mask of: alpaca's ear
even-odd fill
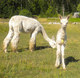
[[[62,16],[60,14],[59,18],[62,19]]]
[[[68,20],[70,17],[70,15],[68,15],[67,18]]]

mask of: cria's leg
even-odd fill
[[[11,47],[13,52],[16,52],[17,50],[17,45],[19,41],[19,36],[20,32],[19,31],[18,26],[14,28],[14,35],[11,41]]]
[[[8,34],[4,40],[3,43],[3,49],[5,53],[7,52],[7,48],[9,44],[9,43],[11,40],[13,36],[13,31],[10,27]]]
[[[61,49],[61,46],[57,44],[57,48],[56,55],[56,61],[55,66],[58,67],[59,67],[61,58],[60,49],[61,51],[60,47]]]
[[[35,50],[36,46],[36,36],[38,33],[38,28],[36,28],[32,34],[30,39],[29,46],[29,50],[31,51]]]
[[[67,69],[65,67],[64,56],[64,50],[65,46],[63,45],[62,44],[61,49],[62,61],[62,65],[63,69]]]

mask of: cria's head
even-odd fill
[[[59,19],[60,17],[60,21],[62,25],[62,27],[66,27],[68,23],[68,20],[70,16],[64,17],[60,16]]]

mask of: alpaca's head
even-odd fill
[[[70,16],[64,17],[60,16],[60,20],[62,27],[66,28],[65,27],[67,26],[68,22],[68,20]]]
[[[52,48],[56,48],[56,42],[52,40],[49,42],[49,43]]]

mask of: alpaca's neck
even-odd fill
[[[55,40],[50,39],[46,33],[43,27],[42,28],[42,34],[45,40],[49,43],[52,48],[55,48],[56,47],[55,43],[56,44]]]
[[[43,27],[42,28],[42,34],[45,40],[49,42],[51,41],[51,40],[48,36]]]
[[[62,27],[58,30],[57,37],[59,35],[60,36],[64,36],[62,35],[66,34],[66,28]]]
[[[61,27],[61,30],[65,32],[66,32],[66,27]]]

